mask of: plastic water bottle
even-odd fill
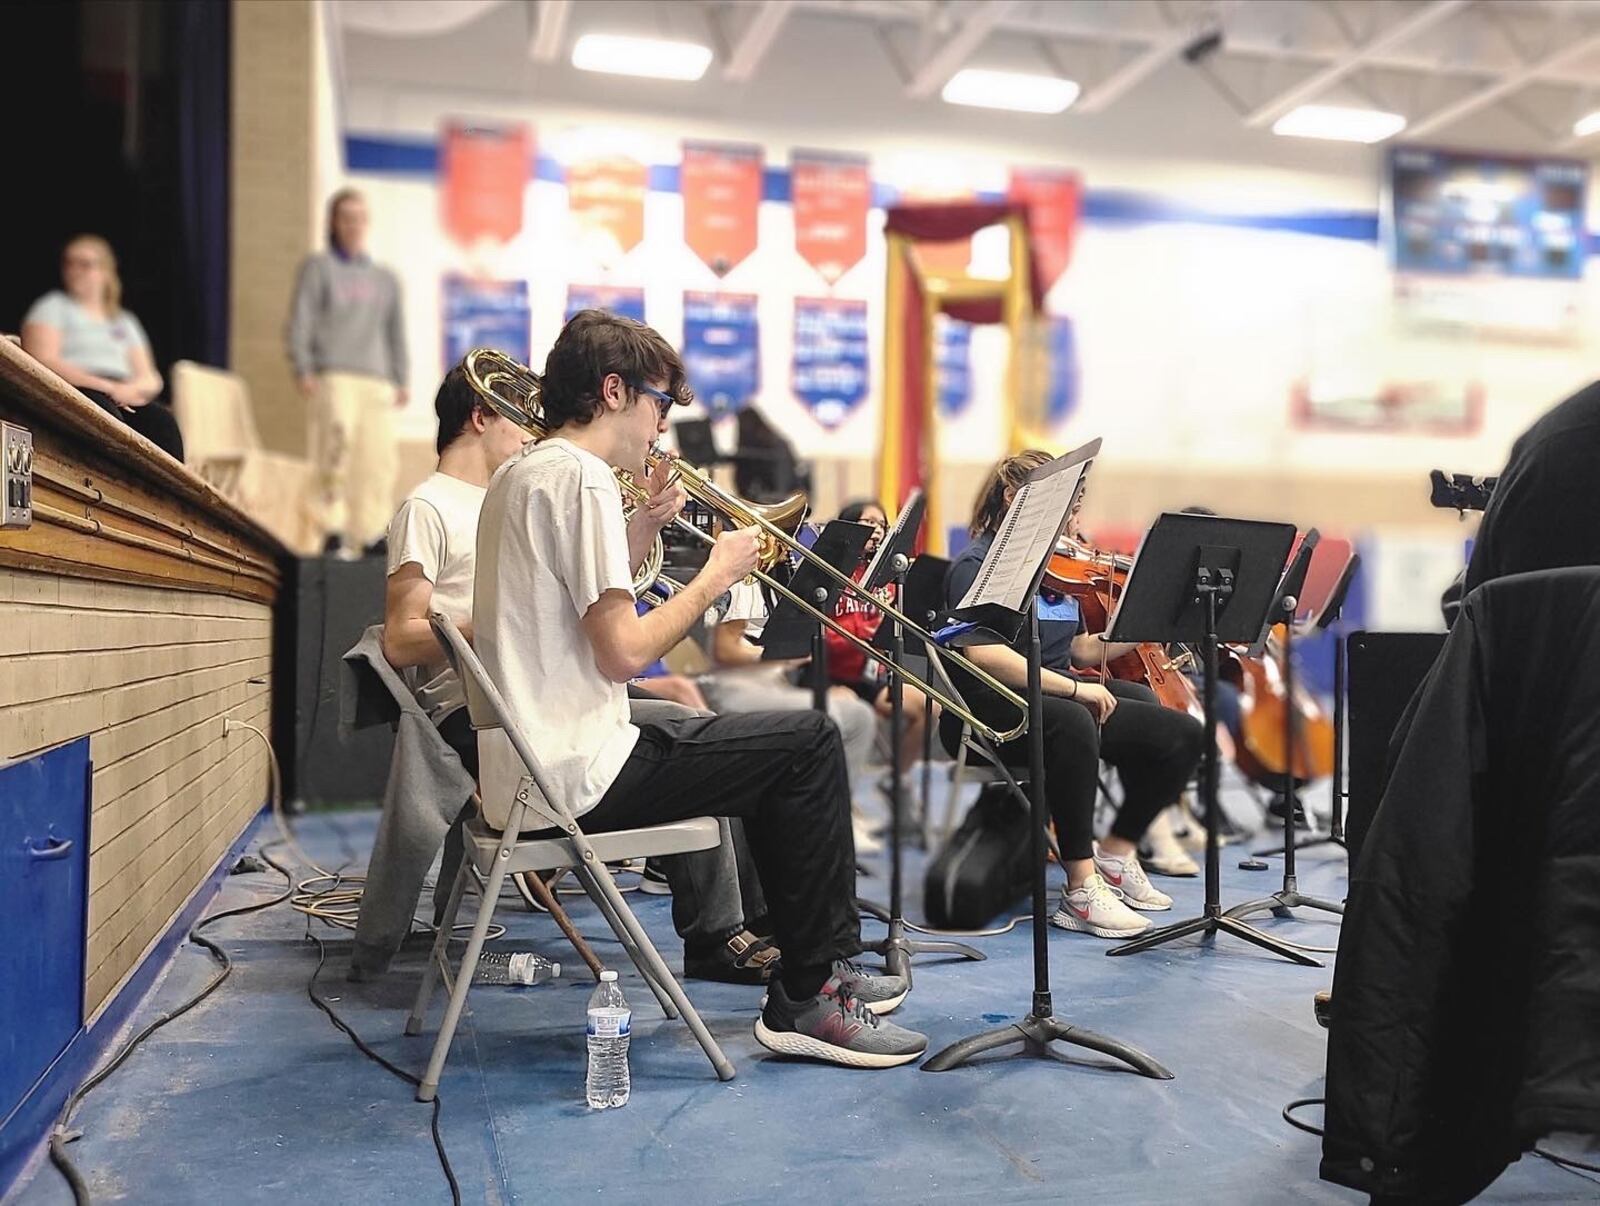
[[[601,979],[588,1003],[587,1018],[588,1061],[586,1087],[587,1105],[593,1109],[604,1109],[626,1105],[630,1094],[628,1055],[631,1027],[631,1012],[619,987],[615,970],[601,971]]]
[[[540,984],[559,977],[562,966],[532,952],[492,951],[481,954],[475,978],[478,984],[529,986]]]

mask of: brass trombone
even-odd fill
[[[673,458],[675,477],[692,499],[720,518],[726,526],[759,528],[761,568],[753,575],[766,586],[819,620],[868,657],[892,671],[965,722],[981,737],[996,743],[1012,740],[1028,731],[1027,700],[956,650],[941,650],[940,655],[983,683],[1016,709],[1020,718],[1013,728],[997,731],[954,699],[855,634],[766,571],[788,556],[807,561],[846,589],[868,601],[912,637],[937,648],[933,634],[884,600],[868,595],[857,581],[804,546],[794,535],[806,512],[806,498],[798,494],[768,507],[745,501],[717,486],[705,472],[678,458]],[[539,407],[540,375],[496,349],[478,348],[468,352],[462,364],[470,386],[499,414],[539,441],[548,435]],[[660,537],[635,582],[635,597],[642,596],[659,576],[663,554]],[[620,470],[617,476],[624,492],[636,505],[646,497],[642,486]],[[680,515],[673,522],[708,545],[716,539]],[[646,458],[646,472],[653,471],[666,454],[653,449]]]

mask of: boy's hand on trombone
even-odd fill
[[[681,513],[688,500],[687,490],[676,480],[676,469],[671,456],[663,456],[644,483],[646,496],[636,512],[637,521],[646,524],[655,531],[663,529]]]
[[[704,572],[714,573],[724,589],[743,580],[760,567],[760,528],[752,527],[724,531],[717,537],[710,554]]]

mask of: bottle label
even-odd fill
[[[540,958],[537,954],[529,952],[518,952],[511,955],[508,964],[508,978],[512,983],[531,984],[536,980]]]
[[[587,1033],[589,1037],[604,1038],[629,1037],[631,1030],[631,1010],[620,1013],[606,1013],[590,1012],[588,1016]]]

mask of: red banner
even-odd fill
[[[524,193],[533,151],[532,130],[525,124],[485,125],[451,121],[444,125],[441,150],[440,173],[442,180],[442,224],[448,236],[466,247],[486,238],[505,243],[516,237],[522,229]]]
[[[618,254],[627,254],[642,241],[645,197],[647,189],[647,171],[643,163],[621,156],[589,160],[571,165],[566,170],[569,210],[582,233],[614,240]]]
[[[1033,246],[1042,276],[1042,288],[1047,292],[1062,275],[1070,261],[1081,209],[1082,187],[1081,177],[1071,170],[1043,168],[1013,168],[1010,173],[1008,196],[1011,201],[1027,204]]]
[[[792,153],[790,164],[791,196],[797,252],[832,286],[865,256],[868,208],[872,199],[868,160],[863,156],[801,151]]]
[[[754,251],[757,244],[757,220],[762,191],[763,157],[760,147],[738,144],[684,142],[681,170],[681,186],[684,210],[684,235],[687,245],[719,276],[725,276]]]

